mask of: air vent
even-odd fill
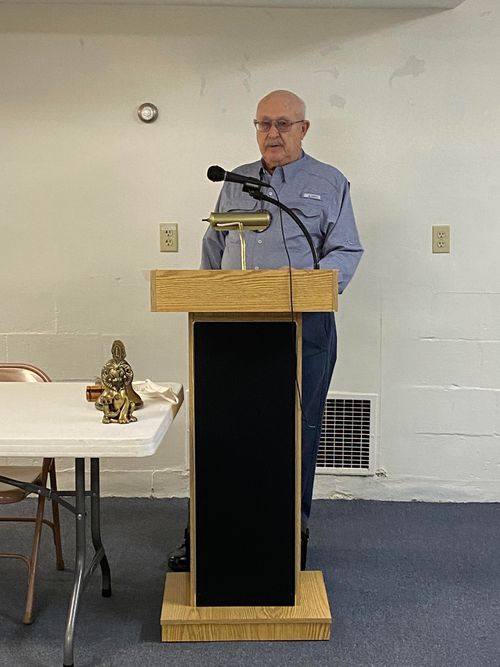
[[[376,395],[347,394],[329,393],[327,399],[324,413],[317,460],[316,473],[323,473],[369,475],[374,473],[374,453],[375,435],[374,430],[376,406]]]

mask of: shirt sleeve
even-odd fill
[[[220,269],[225,246],[225,238],[228,232],[222,232],[214,230],[211,226],[209,226],[202,240],[202,247],[200,269]],[[216,213],[221,211],[221,202],[223,195],[223,189],[218,198],[215,208]]]
[[[339,271],[339,293],[343,292],[354,274],[363,253],[363,249],[360,242],[351,201],[348,181],[345,179],[340,189],[339,197],[334,197],[329,212],[326,232],[321,251],[319,264],[321,269],[335,269]]]

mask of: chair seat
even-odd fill
[[[0,467],[0,475],[1,475],[24,482],[37,483],[41,483],[41,473],[40,466],[10,466]],[[0,482],[0,504],[5,504],[19,502],[29,494],[22,489]]]

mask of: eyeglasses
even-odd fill
[[[294,121],[290,121],[286,119],[271,120],[267,120],[261,121],[255,119],[253,122],[256,129],[259,132],[265,133],[270,131],[272,126],[276,127],[279,133],[286,132],[290,131],[293,125],[304,122],[304,120]]]

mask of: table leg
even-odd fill
[[[111,597],[111,578],[109,565],[102,542],[100,528],[100,482],[99,459],[92,458],[91,461],[91,526],[92,540],[96,555],[100,563],[102,578],[102,593],[103,597]]]
[[[79,458],[75,460],[75,501],[76,543],[74,585],[69,608],[64,643],[64,667],[74,667],[73,649],[75,622],[79,603],[83,589],[83,585],[85,569],[86,557],[85,500],[85,459]]]

